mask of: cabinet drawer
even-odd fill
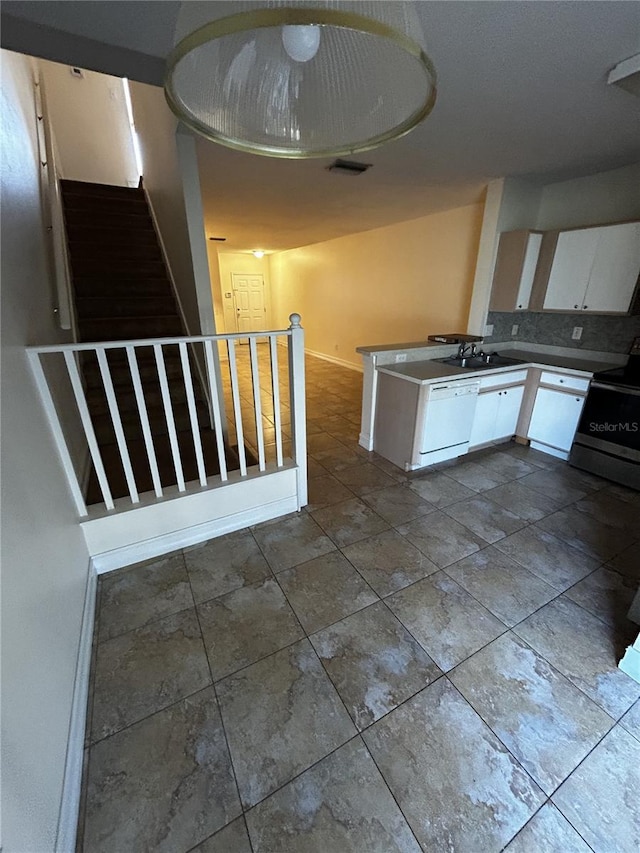
[[[525,382],[527,377],[527,369],[522,370],[485,375],[480,378],[480,391],[482,391],[507,385],[511,385]]]
[[[556,372],[542,371],[540,379],[540,384],[551,386],[562,390],[566,390],[571,392],[576,391],[585,393],[588,389],[590,380],[572,375],[555,373]]]

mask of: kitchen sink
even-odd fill
[[[525,363],[524,360],[503,356],[497,353],[482,356],[466,357],[461,357],[455,356],[439,359],[435,359],[437,362],[453,366],[477,370],[516,365]]]

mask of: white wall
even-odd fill
[[[130,87],[134,121],[141,147],[144,186],[151,200],[166,250],[186,320],[189,333],[194,335],[215,333],[215,327],[201,205],[198,198],[192,200],[200,210],[200,233],[190,237],[188,215],[184,194],[183,164],[180,155],[187,159],[189,138],[184,140],[184,151],[179,152],[176,140],[177,120],[167,106],[162,88],[131,82]],[[192,163],[190,190],[199,193],[199,184],[194,150],[191,157]],[[199,274],[194,276],[194,258],[192,254],[192,239],[201,241],[198,247]]]
[[[63,178],[122,186],[137,186],[139,178],[129,126],[122,79],[83,69],[81,78],[72,76],[70,66],[39,60],[40,71],[44,79],[48,110],[56,138]]]
[[[577,179],[550,184],[543,187],[536,219],[536,227],[543,230],[567,228],[612,222],[640,217],[640,162],[623,168],[598,173]]]
[[[270,256],[266,255],[262,258],[257,258],[251,253],[238,253],[218,251],[219,273],[218,289],[221,308],[224,320],[224,330],[229,333],[237,332],[235,309],[233,296],[228,298],[224,295],[232,292],[232,274],[236,273],[249,275],[262,274],[264,279],[265,287],[265,302],[267,310],[266,320],[267,328],[273,327],[271,303]],[[215,283],[212,279],[212,292]]]
[[[60,807],[77,655],[89,556],[25,358],[24,345],[53,343],[65,340],[54,324],[51,308],[53,286],[46,263],[39,195],[34,99],[28,58],[2,50],[2,381],[2,819],[2,840],[4,853],[42,853],[53,849]]]

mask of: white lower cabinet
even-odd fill
[[[478,397],[469,445],[472,447],[511,436],[515,433],[519,414],[524,392],[524,385],[503,389],[499,389],[483,392]]]
[[[570,450],[582,410],[585,398],[581,395],[540,387],[537,391],[527,436],[533,442],[537,442],[565,452]]]

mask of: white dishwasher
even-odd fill
[[[465,454],[468,450],[474,416],[480,385],[479,380],[459,380],[439,383],[430,386],[424,400],[423,427],[416,436],[419,440],[418,452],[421,466],[447,460]]]

